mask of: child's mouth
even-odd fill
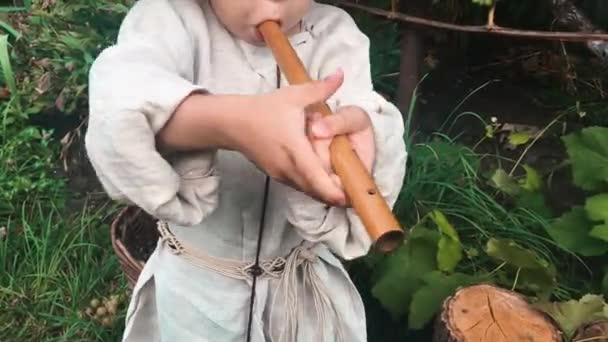
[[[254,29],[255,40],[258,42],[263,43],[264,41],[264,39],[262,35],[258,29],[256,29],[258,28]]]

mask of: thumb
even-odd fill
[[[342,135],[355,133],[364,130],[368,124],[368,120],[366,115],[364,112],[357,110],[340,110],[330,115],[320,118],[315,118],[311,124],[311,131],[314,137],[319,139],[330,138],[337,135]]]
[[[338,70],[321,80],[316,80],[300,86],[298,92],[299,104],[303,106],[307,106],[325,101],[335,93],[342,84],[344,80],[344,72],[339,68]]]

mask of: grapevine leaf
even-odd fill
[[[572,300],[563,302],[541,303],[535,304],[536,307],[550,316],[558,323],[565,334],[568,340],[570,340],[578,327],[592,322],[596,320],[608,319],[606,313],[608,306],[604,301],[602,296],[598,295],[587,294],[578,301]]]
[[[562,138],[571,161],[574,181],[575,184],[585,190],[591,191],[599,188],[603,183],[608,182],[608,127],[588,127],[564,136]]]
[[[445,216],[440,211],[434,210],[431,215],[432,219],[438,227],[441,234],[441,237],[438,244],[438,250],[437,257],[438,267],[441,271],[448,272],[452,272],[463,257],[463,249],[457,233],[453,226],[449,222]]]
[[[547,232],[558,245],[572,252],[578,253],[584,256],[596,256],[604,254],[608,251],[608,243],[600,240],[589,235],[591,228],[591,224],[588,220],[584,207],[576,206],[555,221],[552,225],[547,228]]]
[[[448,275],[443,274],[437,270],[424,276],[424,281],[425,285],[420,288],[414,295],[409,309],[408,318],[409,329],[422,329],[438,312],[441,308],[443,301],[455,292],[458,288],[471,285],[475,282],[475,278],[471,275],[460,273],[455,273]]]
[[[597,195],[593,196],[586,199],[585,209],[587,213],[588,219],[595,221],[604,221],[608,224],[608,193],[604,193]]]
[[[439,239],[439,234],[435,231],[420,227],[412,228],[409,240],[402,246],[381,262],[382,273],[372,288],[372,294],[395,319],[399,318],[407,312],[409,306],[413,295],[418,288],[423,285],[422,277],[426,274],[437,269],[436,254],[437,256],[437,246]]]

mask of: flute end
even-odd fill
[[[390,253],[401,245],[404,241],[404,234],[403,230],[399,229],[395,229],[389,231],[378,238],[373,246],[382,253]]]

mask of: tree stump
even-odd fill
[[[548,316],[532,307],[522,296],[514,292],[488,285],[476,285],[460,289],[444,301],[442,311],[436,321],[433,342],[548,342],[559,342],[563,341],[561,332],[556,325]]]
[[[578,329],[573,339],[573,342],[591,341],[596,342],[608,342],[608,321],[598,321],[583,326]]]

